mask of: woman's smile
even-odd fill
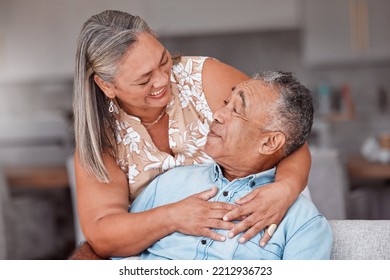
[[[164,87],[157,91],[149,93],[148,96],[154,98],[160,98],[164,96],[165,95],[167,86],[164,86]]]

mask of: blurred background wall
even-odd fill
[[[313,129],[309,142],[313,155],[313,168],[309,183],[314,202],[328,219],[390,219],[389,149],[379,145],[380,136],[390,134],[390,16],[390,0],[200,0],[196,1],[178,0],[34,0],[0,0],[0,164],[3,168],[10,197],[32,197],[47,200],[54,209],[52,229],[61,236],[51,242],[58,253],[47,253],[30,258],[64,258],[74,245],[73,210],[68,180],[59,181],[64,174],[53,173],[55,178],[49,183],[58,187],[34,188],[28,180],[20,183],[20,177],[32,167],[37,167],[46,175],[56,171],[53,167],[63,168],[73,151],[72,113],[71,109],[74,60],[76,40],[82,24],[90,16],[106,9],[116,9],[139,15],[148,22],[171,53],[211,56],[232,65],[250,75],[256,71],[269,69],[291,71],[313,91],[316,111]],[[375,146],[367,153],[380,156],[367,158],[360,151],[370,138]]]

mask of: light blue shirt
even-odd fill
[[[206,237],[192,236],[175,232],[159,240],[141,254],[141,259],[183,259],[187,260],[222,259],[236,259],[240,260],[249,259],[253,260],[258,259],[270,260],[287,259],[329,259],[332,243],[332,233],[329,223],[318,211],[312,202],[301,194],[296,202],[291,206],[269,242],[263,248],[258,245],[264,230],[244,244],[239,244],[238,239],[242,234],[238,235],[231,239],[227,238],[224,242],[212,240]],[[218,186],[218,194],[209,200],[231,203],[251,192],[254,188],[259,187],[274,181],[275,168],[260,173],[231,181],[227,180],[223,175],[219,165],[213,163],[211,164],[186,166],[178,167],[160,175],[146,187],[133,203],[130,212],[139,212],[181,200],[191,195],[209,189],[213,186]],[[216,232],[227,236],[227,231],[218,229]]]

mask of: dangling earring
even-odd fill
[[[114,104],[112,100],[110,100],[108,111],[111,113],[115,112],[114,111]]]

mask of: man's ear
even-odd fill
[[[115,94],[113,89],[113,85],[112,84],[105,81],[99,76],[95,74],[94,75],[94,80],[95,82],[104,93],[107,97],[112,99],[115,98]]]
[[[280,132],[271,132],[273,133],[266,134],[260,141],[260,145],[258,149],[258,152],[263,155],[270,155],[282,148],[286,140],[286,138],[284,134]]]

